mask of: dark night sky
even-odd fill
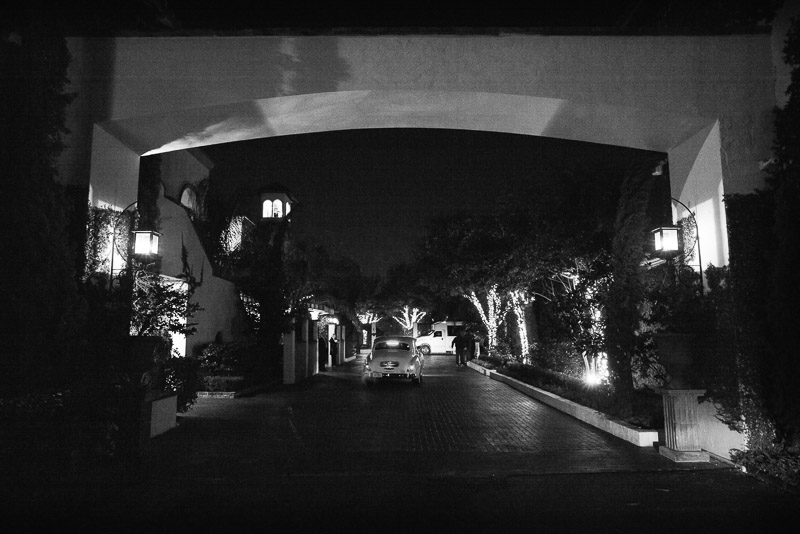
[[[441,33],[494,32],[499,28],[532,29],[538,31],[601,32],[676,31],[725,31],[735,27],[750,27],[755,22],[768,20],[772,11],[781,4],[781,0],[665,0],[658,1],[628,0],[572,0],[568,2],[490,2],[466,4],[410,0],[393,3],[361,3],[356,6],[333,2],[266,2],[259,0],[198,1],[194,0],[78,0],[67,2],[60,0],[33,0],[6,2],[0,10],[0,30],[17,25],[31,17],[51,17],[64,22],[74,31],[81,34],[117,34],[121,32],[184,32],[302,33],[373,33],[420,31]]]
[[[490,2],[466,4],[410,0],[394,3],[361,3],[353,7],[338,3],[297,2],[271,3],[267,9],[260,0],[228,0],[218,3],[189,0],[164,0],[165,10],[178,27],[227,29],[280,28],[313,31],[354,28],[376,32],[409,28],[438,31],[462,31],[467,28],[538,28],[585,29],[611,28],[633,30],[644,27],[719,28],[759,19],[781,0],[671,0],[650,1],[634,0],[573,0],[566,2]],[[156,0],[141,1],[148,5],[158,5]]]
[[[257,187],[276,181],[291,190],[302,205],[293,219],[296,236],[303,241],[321,243],[330,251],[350,257],[358,263],[365,274],[382,272],[392,263],[410,260],[413,247],[422,236],[431,217],[451,213],[459,209],[484,210],[509,181],[531,176],[541,166],[560,168],[575,165],[596,169],[596,176],[620,177],[634,150],[530,136],[454,130],[408,129],[356,130],[287,136],[209,147],[205,149],[217,166],[212,176],[234,190],[240,185]]]

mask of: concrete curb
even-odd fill
[[[485,368],[471,362],[467,362],[468,367],[492,379],[506,384],[530,397],[570,415],[588,424],[640,447],[650,447],[659,442],[659,431],[640,429],[626,423],[611,419],[606,415],[593,409],[585,407],[574,402],[560,397],[554,394]]]
[[[225,392],[215,391],[198,391],[196,396],[206,398],[225,398],[229,399],[250,396],[267,390],[278,383],[266,383],[263,384],[244,389],[240,391],[229,391]]]

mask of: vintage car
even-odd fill
[[[363,371],[363,379],[365,383],[371,384],[379,380],[402,379],[409,379],[414,384],[420,384],[423,378],[424,356],[417,348],[415,338],[410,336],[380,336],[375,339],[371,351],[366,358]]]

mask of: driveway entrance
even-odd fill
[[[363,356],[299,385],[285,386],[252,397],[235,399],[201,398],[182,418],[177,428],[153,439],[151,454],[139,464],[100,476],[48,481],[34,492],[18,487],[0,494],[7,508],[25,518],[27,526],[102,525],[103,530],[183,531],[215,528],[304,532],[313,529],[393,532],[413,528],[425,531],[481,527],[500,532],[522,527],[555,532],[763,532],[800,509],[800,499],[719,463],[681,466],[659,455],[655,449],[637,447],[576,420],[468,368],[456,368],[454,356],[433,356],[426,361],[427,376],[420,387],[400,381],[365,387],[359,379]]]

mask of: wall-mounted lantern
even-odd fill
[[[652,230],[654,237],[654,246],[656,253],[663,257],[675,257],[684,254],[688,256],[689,252],[679,251],[679,232],[680,230],[678,226],[663,226]],[[684,208],[695,227],[696,234],[693,246],[697,247],[698,270],[700,279],[700,287],[704,289],[702,261],[700,251],[699,227],[694,213],[682,202],[674,198],[670,199]],[[683,239],[688,238],[684,234]]]
[[[664,255],[669,255],[677,253],[679,248],[679,240],[678,236],[679,228],[676,226],[663,226],[654,229],[652,232],[654,236],[654,246],[656,253]]]
[[[158,254],[158,249],[160,233],[153,231],[134,231],[135,240],[134,243],[134,254],[141,256],[153,256]]]

